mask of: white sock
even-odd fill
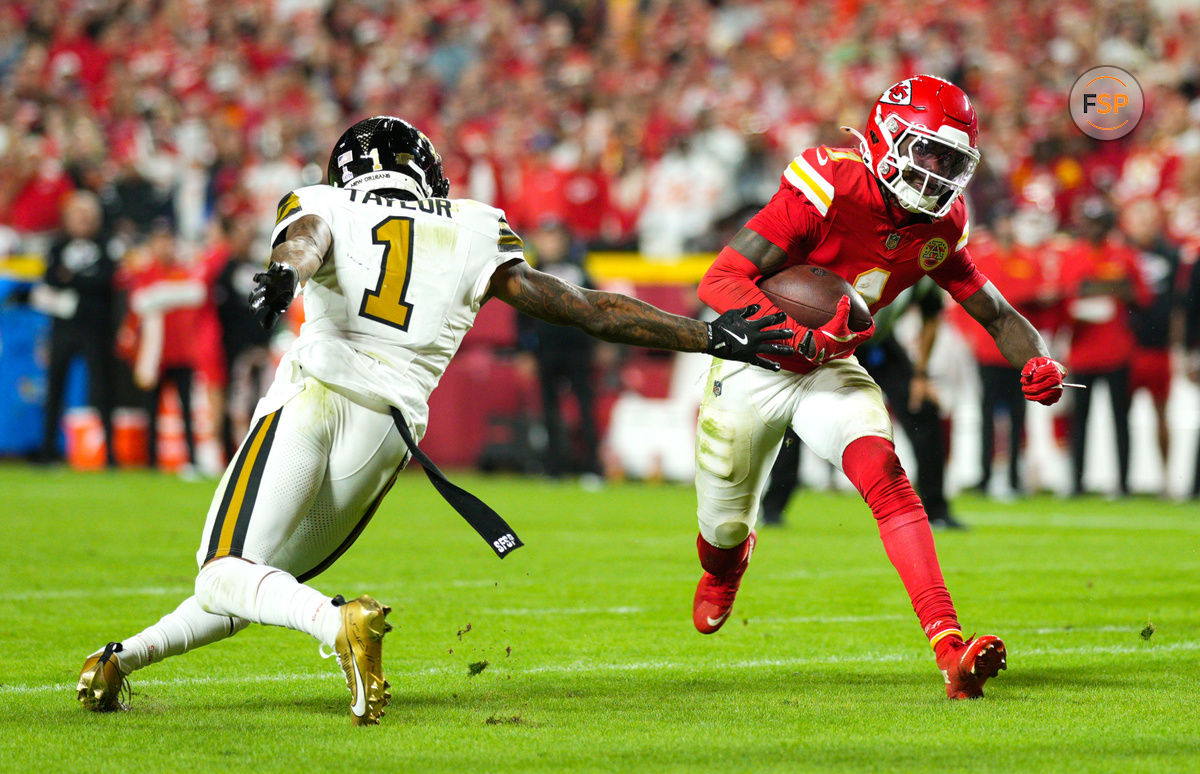
[[[204,611],[194,596],[185,600],[172,612],[162,617],[158,622],[139,633],[122,641],[122,649],[114,655],[123,674],[127,674],[150,664],[229,637],[247,626],[248,621],[223,615],[217,615]]]
[[[328,596],[299,582],[285,571],[232,558],[225,558],[210,563],[201,569],[196,581],[196,596],[201,606],[211,613],[242,618],[260,624],[280,626],[307,633],[331,649],[341,626],[341,613]]]

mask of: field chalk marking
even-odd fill
[[[833,665],[859,663],[888,663],[926,660],[923,654],[906,651],[902,653],[870,653],[851,656],[828,656],[815,658],[757,659],[722,663],[723,669],[749,669],[765,667],[788,667]],[[1137,654],[1141,657],[1169,655],[1173,653],[1200,651],[1200,641],[1182,641],[1163,645],[1134,645],[1086,646],[1067,648],[1027,648],[1020,651],[1023,660],[1028,657],[1071,655],[1122,655]],[[623,663],[580,663],[497,670],[513,674],[573,674],[662,670],[692,669],[700,664],[665,661],[648,661]],[[335,675],[342,678],[342,671],[332,671],[221,677],[189,677],[169,679],[134,679],[135,686],[153,686],[158,687],[200,685],[277,683],[321,679]],[[71,691],[74,686],[66,682],[37,685],[0,685],[0,695],[22,695]],[[462,667],[430,667],[422,669],[389,672],[388,677],[392,680],[437,674],[460,674]]]

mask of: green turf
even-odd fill
[[[943,567],[965,628],[1003,635],[1009,647],[1009,671],[988,685],[985,701],[949,703],[898,578],[887,563],[866,507],[849,495],[803,493],[794,502],[785,528],[764,531],[732,619],[719,634],[704,638],[690,627],[690,602],[697,574],[693,493],[688,487],[617,485],[592,494],[567,484],[463,476],[461,480],[509,518],[528,545],[501,563],[416,473],[403,476],[361,540],[315,584],[330,593],[371,593],[396,607],[384,652],[394,698],[382,727],[349,728],[348,694],[334,662],[319,659],[315,642],[297,632],[253,627],[230,640],[135,673],[132,711],[109,715],[86,714],[75,704],[74,683],[86,653],[155,621],[190,592],[200,527],[213,485],[144,474],[87,474],[0,465],[0,518],[9,537],[0,544],[0,614],[5,633],[0,672],[0,769],[194,771],[216,768],[267,771],[810,771],[1200,771],[1200,509],[1193,503],[1027,500],[1004,505],[965,497],[956,502],[971,531],[937,535]],[[483,660],[489,666],[473,678],[468,667]],[[1148,641],[1139,635],[1149,621],[1157,628]]]

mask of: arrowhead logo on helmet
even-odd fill
[[[980,157],[977,147],[978,126],[975,112],[966,93],[950,82],[930,75],[918,75],[899,82],[887,89],[873,107],[867,123],[865,136],[852,128],[844,127],[858,137],[864,162],[883,187],[892,194],[904,209],[938,218],[945,216],[970,181]]]
[[[889,104],[898,105],[910,105],[912,100],[911,78],[897,83],[882,95],[879,101]]]

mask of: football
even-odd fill
[[[833,319],[838,303],[843,296],[849,296],[851,305],[849,327],[856,332],[867,329],[871,324],[872,318],[865,300],[850,284],[841,277],[821,267],[801,264],[789,267],[777,273],[761,279],[757,284],[767,297],[793,320],[807,327],[818,328]]]

